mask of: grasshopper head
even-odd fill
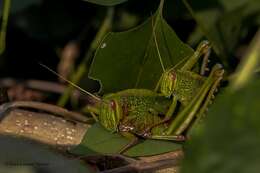
[[[113,132],[118,131],[118,127],[117,129],[120,120],[122,116],[122,109],[117,101],[117,100],[112,99],[102,103],[102,105],[100,109],[99,120],[102,125],[107,129]]]
[[[161,79],[162,80],[161,83],[161,92],[164,96],[169,97],[171,96],[173,92],[176,85],[177,77],[176,72],[173,70],[168,70],[164,72]]]

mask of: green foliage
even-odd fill
[[[162,17],[160,8],[156,13],[139,26],[130,30],[118,33],[109,33],[104,39],[98,48],[89,73],[90,77],[97,79],[102,82],[102,91],[105,93],[113,92],[129,88],[141,88],[154,89],[159,78],[163,71],[158,56],[154,39],[153,30],[154,29],[163,63],[165,68],[171,67],[184,58],[190,56],[194,51],[187,45],[182,42]]]
[[[229,90],[222,93],[210,110],[206,119],[204,126],[197,131],[195,130],[192,136],[191,142],[185,147],[186,151],[184,163],[182,166],[182,173],[198,172],[199,173],[206,173],[210,172],[225,173],[235,172],[240,173],[248,172],[253,173],[259,172],[260,168],[259,164],[260,160],[258,156],[260,155],[259,144],[260,146],[260,119],[259,115],[260,111],[260,95],[259,91],[260,83],[260,79],[253,79],[248,85],[234,93]]]
[[[99,124],[98,123],[94,125],[86,132],[86,133],[83,140],[82,140],[81,144],[69,151],[75,154],[82,155],[105,154],[118,154],[119,151],[126,145],[131,141],[128,139],[116,133],[112,133],[107,130]],[[154,155],[171,151],[178,150],[182,148],[182,145],[180,144],[167,141],[155,140],[141,140],[138,144],[132,147],[124,153],[125,155],[133,157]]]
[[[211,1],[208,1],[204,6],[194,2],[189,5],[186,0],[182,0],[186,5],[194,18],[198,24],[197,28],[194,33],[190,37],[190,43],[193,43],[199,40],[204,36],[211,42],[215,51],[225,64],[228,66],[228,61],[231,61],[228,57],[232,56],[240,41],[248,31],[250,26],[257,24],[257,19],[260,15],[260,1],[256,0],[244,0],[232,1],[218,0],[213,2],[215,3],[213,6]]]
[[[111,6],[123,3],[124,2],[128,0],[82,0],[85,1],[96,4],[101,5],[107,6]]]

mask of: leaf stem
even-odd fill
[[[160,16],[162,13],[162,12],[164,4],[164,0],[161,0],[159,6],[159,10]]]

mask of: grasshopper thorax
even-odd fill
[[[165,71],[162,75],[161,88],[161,92],[164,96],[169,97],[172,95],[175,87],[176,86],[177,76],[176,72],[172,69]]]
[[[99,116],[99,120],[102,125],[107,129],[113,132],[114,132],[118,131],[118,127],[120,120],[122,116],[122,108],[117,100],[113,99],[109,100],[104,100],[102,104],[101,105]]]

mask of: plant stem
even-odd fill
[[[11,0],[4,0],[3,3],[3,7],[2,20],[0,34],[0,55],[4,52],[6,45],[6,34],[8,19],[9,12],[10,8]]]
[[[233,90],[236,90],[242,87],[251,79],[252,79],[256,71],[260,64],[260,50],[259,52],[260,44],[260,29],[259,29],[251,42],[247,53],[240,64],[239,65],[235,74],[234,78],[231,82],[231,87],[229,87]]]
[[[161,0],[159,6],[159,12],[161,16],[162,14],[162,12],[164,4],[164,0]]]
[[[90,47],[85,57],[82,62],[79,66],[77,70],[72,76],[71,80],[75,85],[78,84],[83,75],[87,73],[88,71],[87,67],[88,62],[92,60],[92,56],[94,51],[96,50],[106,33],[110,30],[112,23],[114,13],[114,9],[113,7],[109,7],[106,16],[100,28],[95,37],[91,43]],[[68,100],[73,90],[73,85],[72,87],[71,85],[67,87],[64,93],[60,98],[58,102],[59,107],[60,106],[64,106]]]

